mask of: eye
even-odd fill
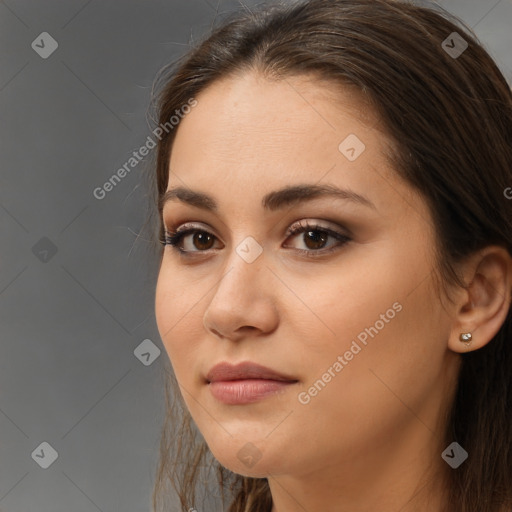
[[[349,242],[351,238],[342,233],[327,227],[324,227],[318,224],[305,221],[291,226],[287,232],[288,236],[303,234],[302,239],[308,249],[297,249],[298,252],[304,255],[314,257],[324,255],[332,252]],[[329,238],[333,239],[338,242],[328,249],[324,249],[326,243]]]
[[[299,253],[306,256],[316,257],[332,252],[349,242],[351,238],[342,233],[315,223],[300,222],[290,227],[286,234],[288,238],[299,234],[303,234],[303,241],[308,249],[295,249]],[[193,226],[184,224],[178,231],[165,232],[164,239],[159,241],[164,245],[169,245],[183,257],[192,257],[190,253],[203,253],[212,249],[216,236],[207,231]],[[323,249],[330,238],[338,242],[328,249]],[[185,246],[189,235],[193,235],[188,241],[190,245],[187,249]],[[194,247],[199,250],[193,250]]]
[[[184,225],[179,230],[168,232],[167,230],[164,235],[164,239],[159,241],[164,245],[170,245],[173,249],[177,251],[182,255],[187,255],[187,253],[196,252],[204,252],[212,248],[212,242],[216,237],[208,231]],[[199,247],[198,251],[187,249],[182,247],[182,241],[190,235],[193,235],[192,242],[193,246]]]

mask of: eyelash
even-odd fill
[[[333,230],[307,221],[290,227],[286,234],[287,238],[294,235],[308,231],[318,231],[336,239],[339,243],[329,249],[312,250],[296,249],[299,253],[308,257],[320,257],[333,252],[339,249],[347,243],[351,241],[350,237]],[[184,229],[164,233],[164,239],[159,240],[164,246],[169,245],[183,257],[188,258],[192,258],[191,253],[206,253],[212,249],[205,250],[189,251],[183,250],[179,245],[184,237],[190,234],[197,233],[205,233],[214,237],[212,234],[205,230],[191,227],[182,228]]]

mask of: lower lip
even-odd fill
[[[291,381],[281,381],[258,379],[243,379],[245,380],[218,381],[209,383],[209,387],[214,397],[225,404],[232,405],[238,405],[256,402],[271,395],[283,392],[289,386],[295,383]]]

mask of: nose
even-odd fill
[[[226,338],[236,341],[248,336],[255,336],[272,332],[277,327],[278,321],[275,292],[278,280],[266,265],[264,251],[255,259],[245,258],[234,251],[226,266],[227,270],[221,277],[213,291],[213,296],[204,314],[203,321],[205,329],[221,339]]]

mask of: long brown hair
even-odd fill
[[[395,0],[313,0],[265,6],[253,12],[242,11],[226,20],[192,50],[162,71],[155,82],[159,125],[164,125],[179,110],[216,80],[255,69],[270,80],[310,74],[341,87],[355,86],[370,100],[395,145],[389,160],[398,174],[421,193],[429,207],[435,223],[438,248],[438,269],[441,282],[465,286],[455,272],[456,264],[483,247],[494,243],[512,252],[512,200],[508,200],[504,191],[512,186],[512,92],[503,75],[470,28],[450,13]],[[461,354],[462,362],[454,403],[447,418],[446,447],[455,439],[470,455],[465,463],[449,473],[449,512],[501,512],[512,505],[512,315],[511,310],[496,337],[480,350]],[[236,475],[221,466],[212,455],[186,409],[171,369],[167,366],[165,377],[167,415],[162,430],[160,457],[152,499],[155,512],[164,503],[169,481],[179,496],[184,512],[194,508],[199,477],[204,472],[215,471],[221,498],[229,497],[229,512],[270,512],[272,501],[267,480]],[[169,157],[177,128],[168,128],[158,142],[154,180],[155,205],[167,188]],[[457,32],[468,45],[465,49],[453,32]],[[159,208],[159,231],[164,232]],[[448,51],[462,49],[460,55]]]

